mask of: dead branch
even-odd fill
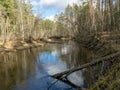
[[[114,53],[110,55],[103,57],[100,58],[96,60],[92,60],[92,62],[90,62],[80,66],[81,67],[71,69],[60,73],[58,73],[52,76],[53,77],[59,79],[64,76],[65,77],[66,77],[72,73],[80,70],[88,67],[91,66],[95,65],[104,61],[106,61],[115,57],[118,57],[120,55],[120,51],[115,53]]]

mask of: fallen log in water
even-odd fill
[[[102,57],[98,59],[94,60],[93,61],[80,66],[81,67],[71,69],[60,73],[58,73],[52,76],[53,77],[59,79],[63,77],[66,77],[72,73],[76,71],[78,71],[82,69],[87,68],[87,67],[95,65],[102,62],[113,58],[116,57],[120,56],[120,51],[118,52],[117,52],[113,54],[107,55],[109,56]]]

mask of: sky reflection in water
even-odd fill
[[[74,90],[75,89],[70,86],[51,77],[49,76],[66,70],[67,70],[66,64],[65,62],[61,60],[60,53],[61,55],[60,51],[54,50],[51,52],[47,51],[49,52],[44,51],[46,52],[40,52],[36,60],[35,67],[35,73],[34,77],[30,76],[29,79],[22,84],[18,86],[17,86],[16,90],[26,90],[24,89],[31,90],[47,90],[49,87],[49,90],[63,90],[68,89],[70,88]],[[52,83],[53,83],[56,82],[53,86]]]
[[[51,77],[51,75],[67,70],[74,67],[74,62],[73,62],[71,57],[73,57],[74,50],[70,50],[73,49],[70,45],[71,44],[56,45],[52,44],[54,45],[47,45],[42,51],[41,48],[38,52],[38,49],[28,50],[21,51],[17,53],[11,53],[4,57],[6,57],[5,59],[11,59],[6,61],[15,60],[17,60],[16,61],[13,67],[11,64],[11,70],[9,70],[9,65],[10,64],[6,65],[6,68],[2,68],[4,72],[8,72],[3,74],[6,74],[4,75],[5,77],[1,74],[0,75],[0,80],[4,79],[3,83],[1,83],[0,90],[65,90],[67,89],[76,90],[67,84],[57,80],[56,79]],[[84,80],[82,75],[82,71],[79,71],[79,72],[71,74],[68,78],[70,80],[74,83],[81,86],[82,88],[84,85]],[[10,75],[12,74],[13,76]],[[8,56],[8,58],[7,57]]]

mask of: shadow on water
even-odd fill
[[[0,90],[75,90],[75,88],[74,88],[69,85],[65,83],[55,79],[51,77],[50,76],[63,71],[68,70],[72,68],[77,67],[88,62],[94,58],[95,58],[95,55],[91,52],[81,46],[76,44],[76,43],[70,41],[70,42],[62,44],[49,44],[44,47],[40,48],[35,48],[26,50],[3,54],[0,55]],[[86,69],[85,69],[78,72],[71,74],[68,78],[70,81],[81,87],[89,87],[93,81],[88,74],[86,76]]]

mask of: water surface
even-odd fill
[[[76,43],[70,41],[70,42],[65,43],[61,44],[49,44],[43,47],[28,49],[21,51],[14,52],[3,54],[0,55],[0,90],[75,90],[75,88],[74,88],[68,84],[51,77],[51,75],[53,75],[57,73],[62,72],[69,69],[77,67],[88,62],[92,59],[94,58],[94,54],[81,46],[76,44]],[[89,86],[92,82],[91,74],[88,73],[89,70],[85,69],[72,74],[68,77],[69,80],[75,84],[85,88]],[[87,70],[87,74],[86,72]]]

